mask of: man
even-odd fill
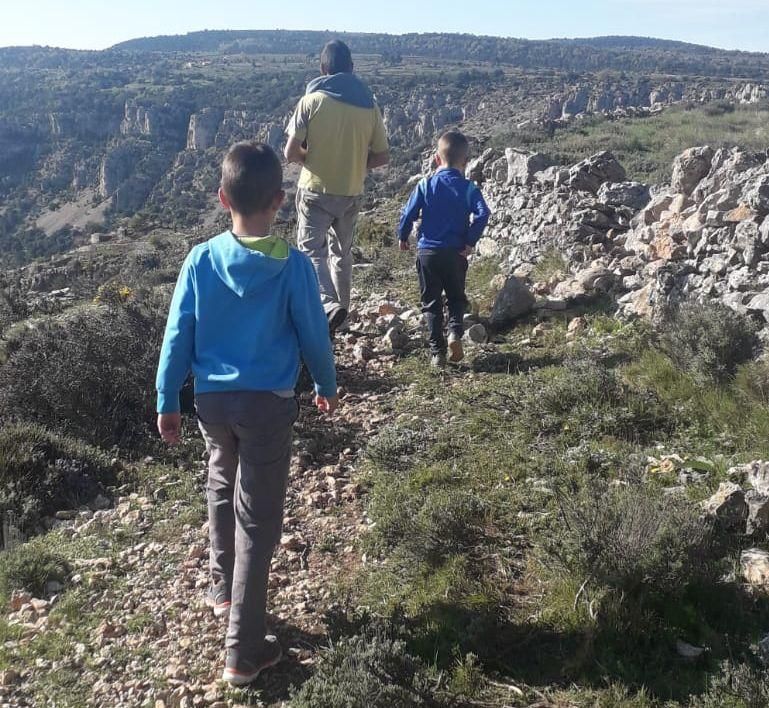
[[[318,276],[322,301],[332,334],[345,320],[349,311],[352,267],[351,249],[367,171],[389,163],[389,149],[382,116],[371,91],[353,72],[353,62],[349,48],[340,40],[327,43],[321,54],[321,76],[308,83],[305,95],[299,102],[287,128],[288,139],[285,149],[286,160],[304,165],[298,184],[296,202],[298,217],[298,247],[310,257]]]

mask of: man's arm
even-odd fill
[[[284,151],[284,155],[288,163],[295,163],[304,164],[307,156],[307,150],[304,146],[303,141],[294,135],[290,135],[287,141]]]
[[[371,170],[388,164],[390,160],[389,150],[382,152],[369,152],[367,162],[367,169]]]
[[[367,163],[367,169],[371,170],[388,164],[390,159],[389,150],[389,146],[387,138],[386,130],[381,112],[377,105],[375,108],[374,128],[370,142]]]
[[[293,162],[303,164],[306,160],[308,151],[305,146],[307,137],[309,121],[309,109],[307,103],[303,97],[299,102],[287,126],[286,131],[288,137],[286,145],[284,149],[284,156],[289,163]]]
[[[466,241],[468,246],[474,247],[480,238],[489,220],[491,213],[479,189],[476,186],[470,196],[470,207],[473,218],[468,230]]]

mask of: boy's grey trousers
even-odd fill
[[[284,398],[270,392],[243,391],[197,394],[196,401],[199,424],[209,453],[207,490],[210,545],[210,571],[213,584],[225,583],[231,590],[231,607],[226,642],[227,649],[236,651],[239,657],[251,659],[261,651],[264,642],[267,586],[271,559],[281,534],[284,504],[291,456],[293,425],[298,415],[298,402],[293,398]]]

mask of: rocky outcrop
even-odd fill
[[[123,119],[120,125],[120,132],[123,136],[171,140],[176,143],[183,139],[186,134],[189,121],[189,113],[181,106],[174,104],[146,105],[134,100],[130,100],[125,102]]]
[[[190,116],[187,139],[187,149],[192,150],[205,150],[215,145],[217,132],[223,116],[223,111],[215,108],[207,108]]]

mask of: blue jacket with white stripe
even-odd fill
[[[490,211],[477,185],[464,177],[460,170],[453,168],[442,168],[430,177],[422,179],[412,193],[402,213],[398,229],[400,241],[408,241],[415,221],[421,216],[421,222],[418,229],[418,249],[427,250],[448,248],[462,250],[467,246],[473,247],[480,238],[490,217]]]

